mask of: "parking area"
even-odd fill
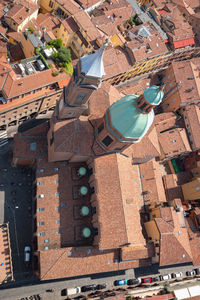
[[[9,223],[10,237],[14,276],[15,281],[20,280],[27,279],[32,277],[32,266],[31,262],[27,267],[24,262],[24,249],[26,245],[32,246],[32,182],[33,178],[31,169],[27,168],[13,168],[11,165],[12,157],[12,153],[9,149],[9,143],[13,142],[11,141],[6,145],[8,150],[1,148],[0,159],[0,190],[4,196],[0,198],[1,206],[0,223]]]

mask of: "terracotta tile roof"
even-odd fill
[[[76,172],[80,166],[87,166],[83,163],[75,164],[68,164],[64,162],[49,163],[46,154],[42,156],[42,160],[38,160],[37,165],[36,180],[38,185],[36,196],[37,197],[36,204],[37,211],[36,215],[37,225],[37,242],[38,250],[44,250],[46,246],[49,249],[57,249],[65,247],[73,247],[85,245],[91,246],[92,242],[92,237],[86,240],[80,236],[82,228],[89,226],[91,229],[91,214],[87,217],[81,218],[80,214],[80,210],[83,205],[86,205],[91,211],[90,198],[89,194],[83,198],[81,197],[75,197],[74,190],[77,186],[79,187],[83,185],[88,187],[88,176],[84,176],[82,179],[73,178],[73,172]],[[44,172],[40,172],[41,168]]]
[[[163,82],[165,82],[166,83],[165,92],[168,92],[171,88],[172,84],[174,87],[174,83],[173,74],[175,77],[175,82],[178,83],[178,93],[179,97],[175,100],[180,102],[180,107],[193,103],[198,103],[200,100],[200,87],[199,71],[198,67],[200,64],[200,58],[196,58],[189,61],[179,62],[173,62],[169,68],[171,74],[172,71],[172,75],[169,79],[165,72],[164,73],[163,72],[164,76]],[[171,95],[170,92],[167,96],[167,100]],[[168,84],[170,81],[170,85]],[[162,102],[165,103],[165,101]]]
[[[26,131],[22,133],[17,133],[14,137],[14,145],[13,152],[14,156],[20,159],[23,159],[31,161],[35,161],[37,157],[39,157],[43,152],[44,154],[44,150],[47,145],[47,140],[46,138],[49,127],[48,126],[48,122],[47,122],[40,125]],[[30,143],[33,143],[31,142],[36,142],[36,149],[35,151],[31,151],[30,147]]]
[[[185,152],[190,152],[191,150],[188,140],[186,132],[187,131],[183,128],[175,128],[158,134],[158,137],[161,148],[164,154],[164,157],[167,158],[175,156],[181,154]]]
[[[143,94],[145,88],[150,86],[151,80],[150,78],[145,78],[138,81],[139,82],[134,82],[134,84],[130,84],[123,86],[119,87],[118,90],[124,95],[134,94],[139,95]]]
[[[167,199],[167,201],[173,200],[177,198],[179,198],[183,199],[182,188],[181,190],[181,185],[188,182],[192,179],[192,176],[190,172],[181,172],[177,174],[172,174],[164,175],[163,177],[163,181]]]
[[[17,79],[16,75],[14,71],[10,71],[10,69],[11,68],[6,66],[9,70],[7,73],[3,87],[3,93],[5,94],[6,98],[10,98],[27,93],[27,92],[35,90],[41,87],[47,86],[49,85],[57,82],[64,79],[69,78],[69,75],[64,72],[65,73],[60,73],[56,77],[52,75],[52,70],[48,69],[41,72],[39,72]]]
[[[35,3],[31,1],[21,0],[21,2],[20,4],[16,4],[16,2],[14,5],[8,12],[6,16],[6,18],[10,18],[19,25],[26,19],[30,16],[37,10],[38,10],[38,5]]]
[[[165,192],[162,180],[162,176],[159,162],[156,162],[154,158],[150,161],[139,165],[141,181],[144,200],[145,204],[150,204],[158,202],[166,202],[166,199]]]
[[[62,21],[62,24],[69,34],[72,34],[78,31],[79,29],[79,27],[75,21],[73,17],[70,17]]]
[[[155,115],[154,123],[156,126],[157,132],[160,133],[160,132],[174,128],[176,126],[177,116],[172,112],[167,112],[163,113]]]
[[[37,25],[38,25],[40,29],[45,28],[47,32],[48,31],[55,29],[58,25],[59,27],[60,21],[56,18],[58,17],[52,16],[53,15],[46,13],[48,14],[44,14],[40,13],[41,14],[38,14],[37,18],[36,22],[37,20]]]
[[[119,262],[118,258],[119,256],[117,250],[111,251],[100,251],[97,249],[90,247],[75,247],[71,248],[68,248],[44,251],[39,251],[40,271],[40,280],[47,280],[68,277],[91,274],[121,270],[135,268],[143,265],[150,265],[150,261],[145,259],[140,261],[136,260],[128,262]]]
[[[194,34],[192,30],[192,27],[184,17],[176,5],[168,2],[167,5],[168,10],[167,13],[161,15],[161,18],[160,23],[163,24],[163,22],[172,22],[170,23],[174,24],[174,28],[170,33],[168,29],[168,31],[167,33],[173,43],[179,41],[181,41],[189,39],[194,38]]]
[[[25,57],[25,56],[21,47],[19,43],[16,43],[18,44],[12,46],[12,48],[11,46],[9,50],[10,52],[10,58],[12,62],[19,61],[26,58]]]
[[[73,16],[78,25],[86,32],[90,40],[90,41],[94,41],[99,38],[101,37],[101,35],[98,30],[92,22],[90,17],[89,14],[83,11],[77,11]]]
[[[118,33],[118,28],[117,30],[116,24],[113,23],[111,19],[104,15],[100,15],[102,16],[94,17],[92,19],[92,23],[95,24],[96,28],[106,35],[108,36],[112,36],[113,34]]]
[[[89,122],[88,123],[88,118],[84,116],[82,116],[78,119],[72,119],[59,122],[55,123],[54,128],[54,151],[57,152],[63,152],[74,153],[79,154],[83,156],[87,156],[91,155],[91,146],[93,142],[94,137],[93,134],[93,129]]]
[[[160,266],[170,265],[189,262],[192,262],[192,255],[189,240],[187,229],[185,224],[181,218],[181,213],[184,221],[183,212],[177,212],[171,207],[169,208],[160,208],[161,211],[164,210],[166,211],[160,215],[165,216],[165,218],[156,218],[155,221],[161,236],[160,237]],[[168,214],[170,209],[172,214],[165,215],[168,209]],[[173,223],[168,221],[173,220]]]
[[[46,208],[41,212],[37,212],[37,222],[44,222],[45,224],[37,227],[37,233],[43,233],[38,238],[39,253],[40,259],[40,276],[41,280],[52,279],[75,276],[133,268],[152,264],[150,258],[154,249],[148,249],[148,251],[143,251],[144,257],[139,260],[142,255],[136,250],[134,254],[136,259],[129,261],[119,262],[119,250],[99,250],[95,247],[88,246],[83,248],[80,243],[74,240],[74,232],[72,228],[76,223],[79,227],[81,221],[73,219],[75,216],[73,212],[73,207],[80,201],[72,199],[72,173],[71,168],[76,167],[78,164],[68,164],[60,162],[51,163],[47,162],[46,149],[47,144],[46,137],[48,128],[48,124],[46,123],[31,129],[26,132],[17,134],[15,138],[14,156],[20,159],[29,160],[37,157],[37,169],[43,169],[43,172],[36,172],[38,185],[37,196],[44,194],[44,200],[43,197],[37,199],[37,208]],[[130,239],[134,244],[136,248],[145,245],[145,241],[141,231],[139,210],[143,204],[141,196],[140,184],[136,177],[138,173],[137,166],[132,166],[131,159],[122,156],[112,155],[97,158],[95,165],[96,167],[94,173],[97,180],[97,196],[101,202],[101,209],[104,201],[104,213],[101,217],[101,221],[109,213],[108,206],[112,202],[115,208],[117,204],[116,199],[122,197],[120,219],[122,216],[122,211],[124,210],[126,230]],[[30,144],[33,140],[37,142],[36,154],[31,153]],[[73,244],[73,248],[68,248],[56,249],[54,248],[67,247],[68,244]],[[112,222],[116,222],[116,215],[112,217]],[[112,181],[112,177],[108,174],[113,173],[115,181]],[[115,192],[119,189],[119,181],[121,185],[119,194]],[[61,205],[60,210],[56,210],[55,207]],[[57,219],[61,221],[60,225],[56,223]],[[66,207],[62,207],[62,203],[66,203]],[[129,213],[135,217],[130,219]],[[44,185],[38,183],[44,180]],[[58,198],[54,193],[60,193]],[[111,166],[108,171],[106,165]],[[58,184],[55,184],[55,180],[59,180]],[[114,191],[115,183],[118,185]],[[126,177],[127,172],[131,175]],[[111,233],[105,231],[106,235]],[[62,232],[58,236],[58,231]],[[44,242],[46,238],[49,242]]]
[[[13,38],[13,40],[17,41],[18,43],[21,42],[21,41],[23,35],[23,33],[19,32],[10,32],[6,34],[7,36]]]
[[[140,216],[138,208],[143,205],[143,200],[141,196],[141,191],[137,192],[136,183],[137,179],[139,181],[137,168],[134,168],[131,163],[131,159],[117,154],[95,158],[94,163],[95,180],[97,188],[98,221],[99,227],[99,249],[107,249],[118,248],[123,245],[129,243],[137,246],[144,245],[145,241],[141,231]],[[138,192],[139,198],[135,197]],[[113,209],[115,213],[113,216]]]
[[[187,106],[181,110],[184,117],[186,128],[187,131],[189,135],[190,144],[193,151],[198,150],[200,149],[199,130],[200,132],[200,110],[199,106],[195,105],[189,105],[191,106]]]
[[[195,228],[195,224],[194,224],[192,219],[190,218],[186,218],[186,222],[189,238],[190,245],[192,253],[193,259],[193,265],[195,266],[199,266],[200,264],[200,242],[199,231],[196,231]]]
[[[100,88],[92,93],[89,100],[89,111],[90,119],[92,118],[96,119],[96,116],[103,116],[107,108],[113,103],[121,98],[121,96],[117,89],[116,88],[105,81],[105,82],[102,83],[101,88]],[[97,102],[96,99],[99,99]]]
[[[144,136],[142,140],[138,143],[133,144],[123,151],[124,154],[131,156],[134,164],[147,162],[148,161],[155,157],[159,157],[160,155],[160,148],[157,134],[156,129],[154,125],[153,124],[146,136]]]
[[[4,27],[0,25],[0,33],[4,34],[5,35],[7,31],[7,28]]]
[[[89,8],[94,5],[99,3],[99,0],[79,0],[79,2],[82,8],[86,9]]]
[[[125,247],[121,248],[121,260],[124,261],[128,261],[136,259],[142,259],[152,257],[155,255],[155,251],[154,244],[152,243],[150,244],[148,244],[144,247]]]
[[[166,53],[168,49],[160,34],[156,31],[154,27],[148,25],[148,24],[144,24],[140,26],[135,27],[138,29],[131,29],[128,33],[128,34],[131,39],[131,41],[127,41],[127,45],[132,52],[133,55],[136,62],[151,57]],[[139,30],[143,27],[146,27],[150,33],[151,35],[147,37],[144,37],[138,34]],[[136,38],[132,38],[132,35],[137,36],[137,40]],[[138,42],[138,37],[140,38],[141,42],[139,40]]]
[[[130,69],[132,65],[131,64],[128,59],[127,55],[123,49],[117,48],[111,48],[107,47],[104,53],[103,59],[104,63],[104,67],[106,75],[104,76],[104,80],[118,74],[125,72]],[[112,57],[112,61],[111,62],[110,57]]]
[[[68,12],[72,15],[73,15],[79,11],[80,9],[80,5],[76,2],[73,0],[58,0],[57,2]]]

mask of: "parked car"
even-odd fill
[[[186,271],[186,275],[189,277],[193,277],[197,274],[196,273],[193,269],[192,271]]]
[[[85,292],[95,290],[97,290],[97,285],[93,284],[89,285],[88,285],[81,287],[81,292]]]
[[[172,278],[170,274],[165,274],[167,275],[160,275],[160,280],[162,281],[166,281],[171,279]]]
[[[127,284],[127,280],[125,279],[120,279],[122,280],[118,280],[114,281],[114,285],[116,286],[125,285]]]
[[[154,277],[152,277],[152,282],[159,282],[160,281],[160,277],[158,276]]]
[[[107,284],[98,284],[97,286],[97,290],[105,289],[107,286]]]
[[[180,278],[184,275],[183,274],[182,272],[177,272],[179,273],[172,273],[171,276],[173,278]]]
[[[31,247],[29,246],[25,246],[24,251],[24,261],[26,265],[29,265],[31,257]]]
[[[196,274],[196,275],[200,275],[200,268],[198,268],[194,269],[194,270]]]
[[[139,285],[141,283],[141,279],[140,278],[137,278],[133,279],[129,279],[127,282],[128,285]]]
[[[143,283],[151,283],[152,282],[152,278],[150,277],[145,277],[147,278],[142,278],[141,281]]]
[[[67,288],[67,296],[73,295],[81,293],[81,288],[80,287],[76,287],[74,288]]]

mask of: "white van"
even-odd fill
[[[24,261],[27,266],[30,262],[31,256],[31,247],[29,246],[25,246],[24,251]]]
[[[75,287],[77,288],[67,288],[67,296],[73,295],[76,294],[81,293],[81,288],[79,287]]]

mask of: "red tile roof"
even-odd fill
[[[174,41],[174,48],[176,49],[188,46],[191,46],[195,44],[194,38],[191,38],[187,39],[178,41]]]
[[[143,206],[143,200],[141,196],[141,191],[136,190],[139,188],[136,183],[136,177],[139,182],[139,174],[136,167],[131,165],[131,159],[125,157],[117,154],[99,157],[94,160],[95,183],[97,187],[98,225],[99,223],[99,249],[107,249],[118,248],[123,245],[128,243],[135,246],[145,245],[145,241],[141,231],[140,216],[138,208]],[[116,214],[112,214],[114,210]],[[130,174],[127,177],[126,174]]]

